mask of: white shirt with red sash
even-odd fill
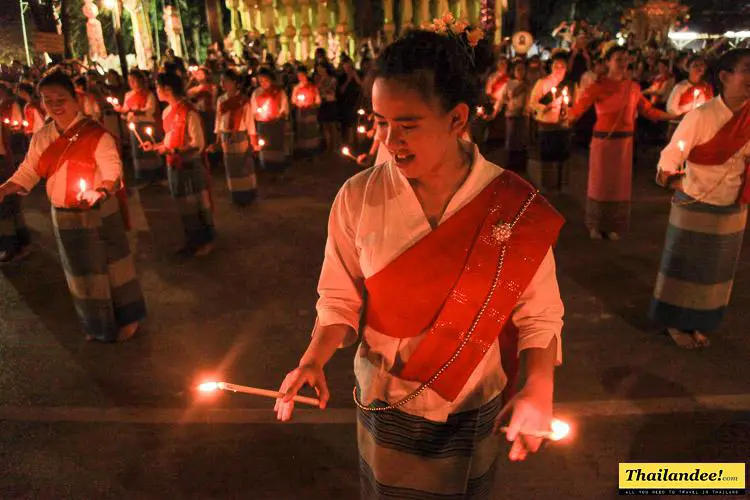
[[[61,135],[54,122],[49,122],[33,135],[31,141],[27,155],[16,172],[8,181],[20,185],[24,190],[23,194],[27,194],[41,180],[37,172],[37,168],[41,155]],[[115,182],[121,178],[123,169],[121,158],[114,137],[106,132],[101,136],[94,153],[97,168],[95,172],[93,189],[100,187],[103,181]],[[59,208],[66,206],[65,202],[68,186],[66,160],[57,171],[47,179],[46,188],[48,197],[52,205]],[[75,126],[84,116],[80,114],[67,129]]]
[[[364,281],[378,272],[432,230],[406,177],[393,165],[386,163],[367,170],[353,177],[342,187],[333,204],[329,221],[325,258],[318,288],[317,320],[313,335],[320,327],[335,324],[346,324],[358,331]],[[390,374],[391,368],[406,362],[425,335],[402,339],[392,337],[365,325],[361,344],[355,359],[355,373],[362,392],[362,403],[368,404],[377,399],[393,403],[415,390],[420,383],[403,380]],[[554,257],[550,250],[513,311],[512,320],[519,329],[519,351],[530,348],[546,348],[554,337],[558,339],[557,363],[562,361],[561,340],[563,308],[556,277]],[[453,402],[449,402],[430,389],[399,409],[435,421],[445,421],[449,414],[479,407],[504,390],[507,378],[502,370],[497,339]],[[485,160],[474,145],[464,144],[473,150],[472,172],[448,205],[441,223],[465,206],[493,180],[503,173],[503,169]],[[344,345],[350,345],[358,339],[352,336],[344,340]]]
[[[724,165],[703,165],[692,162],[687,158],[694,147],[709,142],[725,124],[735,116],[719,96],[687,114],[676,130],[670,142],[663,150],[657,168],[664,173],[676,173],[683,162],[687,162],[686,174],[682,184],[682,190],[688,195],[705,203],[721,206],[733,205],[736,201],[743,183],[743,175],[746,168],[745,163],[750,153],[750,142],[746,143],[743,148],[735,152]]]

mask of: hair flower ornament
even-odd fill
[[[439,18],[435,18],[432,25],[428,28],[432,31],[459,39],[462,43],[467,44],[473,50],[484,37],[484,33],[481,28],[476,28],[469,30],[470,24],[465,20],[457,20],[451,12],[446,12]]]

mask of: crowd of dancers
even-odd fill
[[[692,55],[619,45],[581,26],[569,50],[552,51],[549,58],[496,56],[491,64],[482,66],[481,34],[447,16],[428,30],[412,30],[371,59],[365,52],[358,66],[343,54],[336,69],[319,49],[311,67],[289,64],[277,69],[272,58],[238,60],[214,51],[202,67],[169,55],[156,71],[129,70],[126,89],[115,72],[101,74],[71,60],[47,69],[21,68],[0,84],[0,183],[0,263],[23,265],[32,241],[23,217],[22,198],[43,180],[51,208],[54,232],[68,286],[88,339],[114,343],[133,337],[147,313],[128,235],[141,188],[152,183],[167,185],[179,213],[185,240],[178,254],[197,258],[212,253],[216,236],[210,169],[223,167],[232,204],[242,207],[259,202],[256,167],[269,172],[269,182],[284,182],[296,162],[317,155],[320,162],[341,152],[368,167],[345,183],[332,205],[313,337],[298,366],[285,377],[276,409],[279,420],[291,418],[293,396],[305,383],[317,389],[323,409],[329,396],[323,368],[337,349],[362,337],[355,366],[363,498],[426,498],[436,494],[480,498],[489,494],[501,431],[513,442],[509,458],[520,461],[540,447],[539,435],[551,418],[554,366],[561,362],[562,307],[552,249],[564,220],[543,196],[564,189],[573,140],[590,141],[586,224],[593,240],[618,240],[629,224],[634,149],[644,141],[666,142],[655,172],[657,183],[675,192],[650,314],[682,348],[706,347],[726,311],[746,224],[750,146],[750,48]],[[492,140],[504,140],[505,166],[485,161],[479,147]],[[640,117],[666,125],[637,127]],[[528,172],[534,187],[513,172]]]

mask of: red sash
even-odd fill
[[[240,93],[239,93],[219,103],[218,112],[221,116],[230,112],[230,126],[233,131],[237,131],[240,127],[242,122],[244,106],[247,102],[247,98]]]
[[[281,106],[280,98],[282,90],[277,87],[272,87],[268,90],[258,90],[255,99],[257,107],[255,111],[255,118],[257,121],[266,122],[275,120],[279,118]]]
[[[64,203],[65,208],[76,208],[80,205],[77,198],[80,191],[80,181],[84,180],[89,188],[93,188],[96,169],[95,151],[102,136],[108,132],[97,122],[88,118],[84,118],[67,130],[48,146],[40,156],[35,172],[41,177],[48,179],[57,172],[67,161],[66,172],[66,191]],[[127,194],[123,180],[119,179],[120,188],[115,193],[120,207],[121,215],[126,230],[131,230],[129,215]]]
[[[704,96],[704,101],[707,101],[713,98],[713,89],[707,82],[702,82],[696,85],[692,85],[681,94],[679,101],[679,106],[685,106],[689,105],[695,101],[696,99],[693,91],[697,90],[700,92],[699,96]]]
[[[729,161],[731,157],[743,148],[750,140],[750,100],[748,100],[740,110],[727,122],[719,130],[708,142],[694,147],[687,158],[690,162],[702,165],[711,165],[720,166]],[[738,201],[739,203],[746,204],[750,202],[750,183],[748,179],[750,175],[750,159],[745,158],[746,167],[743,184]]]
[[[41,108],[37,104],[32,102],[28,102],[24,107],[24,118],[27,124],[24,130],[27,134],[32,134],[34,130],[35,125],[36,115],[35,111],[38,112],[39,116],[44,117],[44,114]]]
[[[139,90],[130,92],[125,96],[124,103],[125,107],[130,110],[137,111],[142,111],[146,108],[149,95],[148,91],[144,89]]]
[[[318,91],[316,85],[309,83],[303,86],[298,86],[295,93],[295,100],[294,105],[299,108],[310,108],[316,106],[316,98]],[[301,95],[304,99],[299,99]]]
[[[507,74],[503,74],[503,75],[497,78],[494,82],[491,88],[491,96],[495,96],[502,88],[503,86],[507,84],[511,77]]]
[[[181,100],[169,109],[169,113],[165,115],[163,121],[165,134],[164,141],[165,146],[169,149],[176,149],[184,147],[188,116],[190,112],[197,112],[193,106],[185,100]],[[211,187],[212,179],[208,162],[205,151],[200,151],[206,172],[207,189],[209,194],[209,199],[212,210],[213,208],[212,191]],[[181,169],[183,165],[183,160],[180,153],[169,153],[166,155],[168,167],[177,169]],[[199,126],[203,126],[202,119]]]
[[[476,319],[490,291],[502,249],[506,247],[502,271],[496,290],[477,323],[471,340],[456,359],[430,387],[445,399],[453,402],[496,338],[500,338],[502,360],[511,386],[517,364],[516,329],[509,317],[559,233],[564,220],[543,198],[537,196],[516,225],[506,246],[493,236],[497,231],[496,224],[513,220],[534,191],[532,187],[515,174],[506,171],[493,181],[467,205],[365,282],[368,293],[366,319],[369,325],[387,335],[398,338],[414,337],[428,332],[399,374],[400,378],[425,383],[454,355],[464,336]]]

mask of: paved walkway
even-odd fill
[[[56,255],[46,203],[39,191],[27,202],[27,218],[35,233],[34,254],[26,263],[0,271],[0,443],[0,498],[256,498],[260,499],[357,498],[357,460],[351,396],[353,349],[340,352],[326,369],[333,395],[329,411],[300,411],[293,426],[274,423],[271,400],[226,394],[211,402],[195,399],[194,383],[207,377],[275,389],[306,346],[314,316],[315,286],[322,256],[327,212],[338,185],[357,168],[351,163],[332,159],[299,165],[290,184],[262,184],[263,198],[258,206],[240,211],[229,205],[220,174],[216,174],[218,249],[205,260],[181,261],[171,255],[180,242],[178,219],[165,190],[155,187],[141,192],[150,231],[138,237],[138,263],[151,314],[142,335],[122,346],[84,343]],[[576,158],[569,193],[551,200],[568,219],[556,251],[560,286],[565,301],[564,364],[557,372],[557,413],[572,420],[576,436],[568,443],[549,446],[523,465],[501,462],[498,498],[607,498],[615,495],[618,461],[743,461],[750,451],[750,344],[746,328],[750,299],[750,259],[743,253],[726,325],[714,338],[712,348],[698,352],[680,351],[648,323],[645,315],[665,232],[669,195],[653,185],[650,167],[636,170],[632,231],[620,242],[591,242],[582,224],[586,171],[584,158]]]

